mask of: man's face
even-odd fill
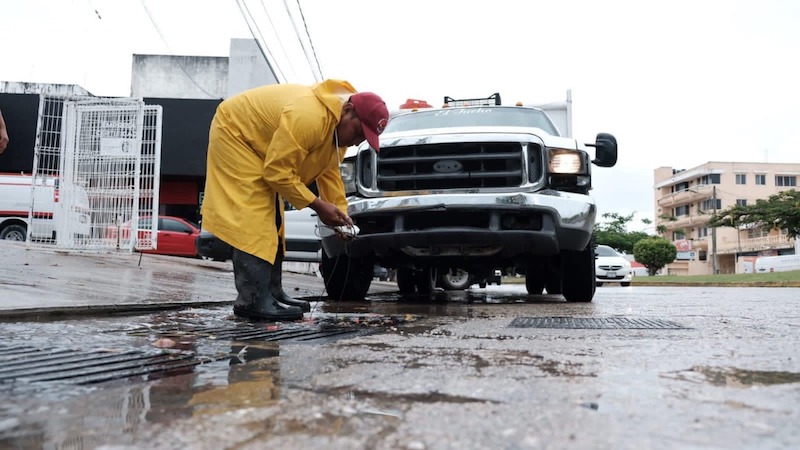
[[[338,145],[341,147],[347,147],[356,145],[364,141],[365,137],[363,133],[362,125],[353,108],[352,104],[346,103],[343,107],[341,119],[336,128],[338,139]]]

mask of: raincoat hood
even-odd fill
[[[312,91],[315,95],[335,117],[337,122],[341,120],[342,107],[348,100],[351,95],[356,93],[355,89],[348,81],[333,79],[329,79],[312,86]]]

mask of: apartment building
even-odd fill
[[[670,167],[660,167],[654,170],[654,198],[656,225],[666,227],[663,237],[674,242],[678,250],[677,260],[666,267],[666,273],[677,275],[697,275],[719,273],[740,273],[748,271],[751,263],[759,256],[795,254],[795,241],[788,238],[785,231],[773,230],[767,233],[760,228],[708,227],[708,221],[715,212],[735,204],[748,205],[782,191],[797,189],[800,175],[800,163],[709,162],[690,169],[677,169]]]

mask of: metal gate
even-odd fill
[[[153,249],[157,247],[157,226],[159,190],[162,111],[159,105],[145,105],[141,99],[125,98],[61,97],[41,96],[33,168],[31,206],[29,210],[28,245],[72,251],[127,251]]]

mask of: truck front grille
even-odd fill
[[[525,181],[522,145],[517,142],[503,142],[483,143],[468,143],[430,144],[382,148],[377,160],[377,189],[383,191],[430,190],[476,188],[498,188],[519,186]]]

